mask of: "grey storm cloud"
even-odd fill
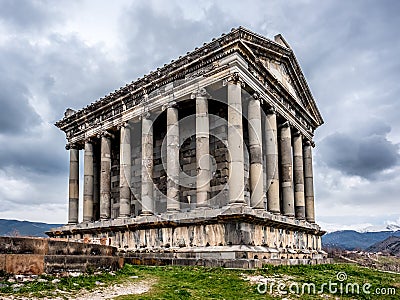
[[[12,0],[0,0],[0,20],[8,25],[12,28],[19,30],[39,30],[49,26],[51,23],[58,22],[62,16],[54,7],[52,1],[28,0],[20,0],[16,1]]]
[[[29,103],[29,89],[23,84],[25,83],[15,80],[11,80],[5,77],[6,72],[0,72],[0,87],[1,85],[0,94],[0,134],[19,134],[29,132],[36,125],[40,124],[41,119],[34,109]]]
[[[375,125],[370,124],[360,128],[357,128],[345,133],[341,132],[337,132],[327,136],[319,144],[318,154],[321,161],[330,167],[340,171],[345,174],[360,176],[367,179],[372,180],[376,179],[376,175],[382,172],[398,165],[400,161],[399,145],[387,139],[387,133],[390,132],[390,128],[387,124],[376,122]]]
[[[2,169],[13,168],[21,170],[22,173],[30,172],[32,174],[38,174],[52,176],[56,176],[61,174],[66,175],[66,159],[68,159],[65,150],[63,149],[64,141],[64,137],[58,133],[56,128],[49,128],[37,134],[23,137],[10,137],[0,138],[0,143],[3,145],[0,148],[0,170]]]
[[[212,38],[217,37],[222,33],[228,31],[233,27],[240,25],[234,18],[228,18],[220,8],[214,5],[204,10],[205,17],[198,20],[191,19],[184,16],[181,6],[171,3],[167,5],[174,5],[173,13],[169,14],[154,9],[149,5],[142,4],[138,5],[132,5],[129,9],[125,11],[121,19],[122,21],[120,25],[126,39],[126,46],[128,55],[127,59],[134,68],[128,70],[127,76],[143,76],[151,70],[164,64],[169,63],[171,59],[177,59],[179,55],[183,55],[199,46],[204,42],[209,42]],[[156,23],[157,29],[153,29]]]

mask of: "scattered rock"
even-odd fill
[[[77,277],[83,274],[80,272],[70,272],[69,275],[73,277]]]

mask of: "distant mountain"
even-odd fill
[[[390,231],[394,232],[400,230],[400,225],[396,224],[388,224],[380,226],[378,225],[374,226],[369,226],[359,230],[356,231],[360,232],[375,232]]]
[[[386,239],[380,242],[374,244],[366,249],[366,251],[371,252],[382,252],[389,253],[393,255],[400,256],[400,237],[398,236],[391,236]]]
[[[400,231],[391,231],[369,232],[359,232],[352,230],[345,230],[341,231],[337,231],[325,234],[322,238],[322,245],[326,248],[330,247],[339,248],[347,250],[351,250],[358,249],[364,250],[369,247],[376,243],[380,242],[386,239],[391,236],[396,236],[400,237]]]
[[[24,236],[43,237],[47,237],[44,232],[52,228],[62,226],[59,224],[51,224],[36,222],[23,221],[13,220],[0,219],[0,236]]]

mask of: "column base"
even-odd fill
[[[247,204],[244,200],[243,202],[232,202],[228,203],[228,206],[247,206]]]
[[[196,206],[195,210],[202,210],[209,209],[209,206],[206,204],[202,204],[198,206]]]
[[[131,216],[127,215],[120,216],[122,215],[118,216],[118,219],[124,219],[131,218],[129,217]]]
[[[290,218],[295,219],[295,215],[293,214],[284,214],[284,216]]]
[[[151,212],[150,212],[143,212],[139,215],[142,216],[151,216],[155,214]]]

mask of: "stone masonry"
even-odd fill
[[[137,262],[146,259],[219,259],[232,262],[245,259],[286,263],[291,260],[306,263],[323,261],[325,254],[321,249],[321,237],[324,233],[315,222],[312,155],[314,131],[323,121],[292,49],[280,34],[273,41],[240,27],[165,65],[78,111],[68,109],[56,126],[66,133],[67,149],[70,153],[69,210],[68,224],[47,233],[52,237],[79,239],[106,239],[109,244],[133,255]],[[79,174],[79,156],[83,149],[84,174]],[[83,202],[79,198],[79,181],[83,177]],[[80,204],[83,208],[82,219],[78,214]]]

